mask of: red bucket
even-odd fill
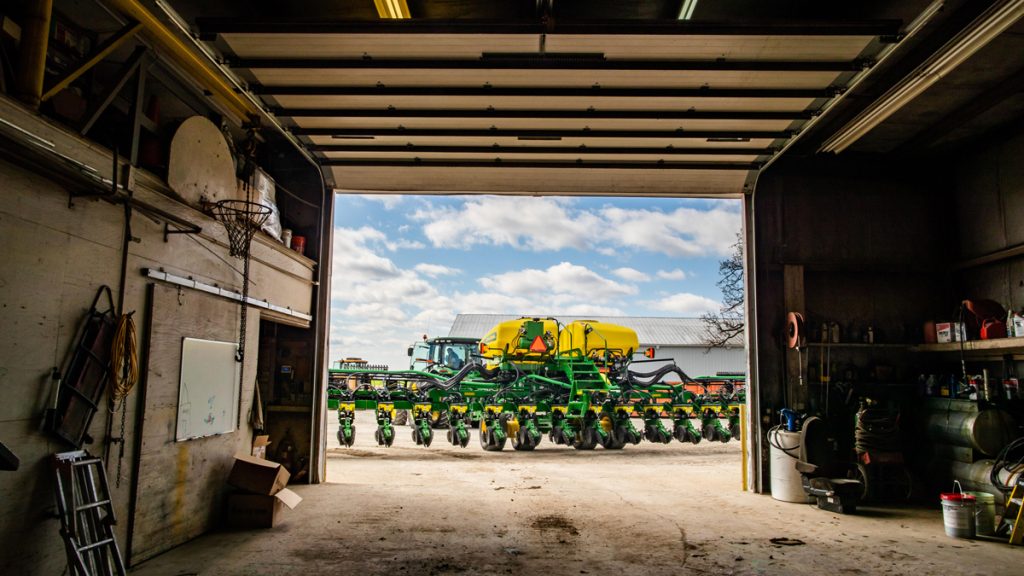
[[[303,236],[294,235],[291,240],[291,248],[300,254],[304,254],[304,251],[306,243],[306,238]]]

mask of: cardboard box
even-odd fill
[[[936,323],[936,334],[938,343],[945,343],[966,341],[966,333],[963,323],[948,323]]]
[[[271,442],[268,435],[259,435],[254,437],[251,455],[261,459],[266,459],[266,453],[267,447]]]
[[[228,484],[234,487],[253,494],[271,496],[275,495],[287,485],[290,476],[288,471],[278,463],[273,462],[250,455],[241,454],[235,456],[235,462],[228,479]]]
[[[281,511],[284,506],[292,510],[303,499],[294,492],[284,487],[273,496],[235,492],[229,495],[228,502],[227,524],[230,529],[245,529],[270,528],[278,524],[281,518]]]

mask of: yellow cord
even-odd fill
[[[110,398],[112,411],[120,403],[124,401],[138,380],[139,372],[137,350],[136,330],[133,318],[133,312],[120,317],[112,346],[112,356],[111,393]]]

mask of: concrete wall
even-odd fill
[[[49,377],[53,367],[62,367],[80,321],[100,284],[108,284],[117,296],[124,208],[101,200],[77,199],[69,209],[68,191],[43,175],[0,159],[0,397],[0,439],[22,459],[18,472],[0,472],[0,574],[58,574],[64,570],[65,557],[55,512],[50,456],[69,447],[40,430],[42,411],[52,400],[53,384]],[[157,179],[141,173],[135,197],[203,226],[198,236],[173,235],[164,243],[162,223],[135,212],[132,233],[140,242],[130,244],[124,309],[136,313],[144,378],[127,399],[125,454],[117,487],[118,449],[109,456],[107,469],[114,493],[118,540],[123,551],[129,550],[128,527],[134,524],[133,561],[137,561],[206,531],[216,519],[227,471],[234,452],[247,450],[251,432],[246,422],[255,373],[259,313],[251,310],[245,371],[251,378],[242,393],[242,427],[236,433],[178,444],[173,441],[181,336],[233,341],[238,337],[238,304],[213,297],[154,283],[141,275],[142,268],[163,268],[168,272],[239,290],[241,277],[225,263],[239,264],[227,255],[225,231],[207,216],[170,198]],[[254,242],[252,296],[310,314],[312,262],[265,242]],[[55,149],[105,173],[110,169],[110,152],[83,142],[0,97],[0,116],[55,143]],[[98,413],[89,431],[95,441],[87,447],[93,454],[104,454],[108,415]],[[120,413],[113,418],[113,437],[120,434]],[[138,506],[132,506],[132,486],[138,483]],[[136,454],[141,454],[142,476],[136,476]],[[152,346],[144,346],[150,334]]]

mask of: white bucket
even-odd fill
[[[976,534],[990,536],[995,534],[995,495],[985,492],[968,491],[964,494],[974,496],[976,500],[975,509],[975,516]]]
[[[963,492],[959,483],[955,481],[956,492],[942,493],[940,497],[943,510],[944,527],[946,535],[955,538],[974,538],[976,534],[975,503],[975,497]]]
[[[768,431],[768,440],[770,448],[770,484],[771,494],[774,499],[786,502],[807,503],[815,500],[803,491],[801,474],[796,470],[795,464],[798,460],[800,451],[800,433],[787,431],[779,426]]]

